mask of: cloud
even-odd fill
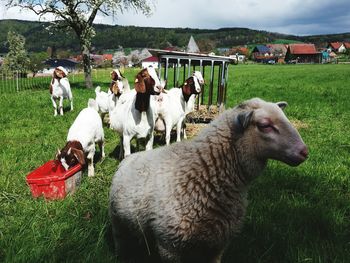
[[[337,33],[350,32],[350,1],[348,0],[275,0],[267,0],[263,1],[259,0],[223,0],[219,1],[215,0],[175,0],[158,0],[155,4],[154,14],[150,17],[146,17],[142,14],[138,14],[131,10],[122,14],[117,14],[114,18],[110,17],[106,17],[99,13],[94,22],[98,23],[128,25],[160,27],[182,27],[214,29],[224,27],[244,27],[255,29],[290,34],[303,35]],[[35,15],[27,11],[19,14],[17,9],[11,9],[7,11],[1,11],[0,15],[0,19],[11,18],[37,20]]]

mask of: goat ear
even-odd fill
[[[284,101],[280,102],[275,103],[283,110],[284,110],[284,108],[288,106],[288,103]]]
[[[57,152],[55,158],[56,159],[58,159],[61,154],[61,152],[59,148],[57,148]]]
[[[250,122],[253,115],[253,111],[244,111],[246,112],[242,112],[238,114],[237,119],[238,122],[242,129],[246,129],[249,125]]]
[[[146,92],[146,88],[144,80],[140,74],[139,73],[136,77],[135,82],[135,88],[136,92],[140,93],[144,93]]]
[[[75,156],[78,161],[82,166],[85,165],[85,158],[84,154],[82,150],[80,150],[73,148],[72,151],[73,151],[73,155]]]

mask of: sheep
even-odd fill
[[[56,100],[59,99],[59,107],[60,115],[63,115],[63,99],[67,97],[70,101],[70,110],[73,111],[73,98],[71,90],[69,81],[67,77],[68,73],[66,69],[61,66],[59,66],[54,70],[52,79],[50,85],[49,90],[51,95],[51,99],[54,109],[54,116],[57,116],[58,113],[57,108]]]
[[[263,170],[269,159],[276,159],[294,167],[305,161],[308,155],[307,147],[296,130],[281,110],[286,106],[286,102],[272,103],[256,98],[244,102],[232,109],[224,111],[194,138],[150,151],[137,153],[122,161],[114,176],[110,190],[109,211],[117,255],[123,260],[134,260],[138,262],[154,262],[157,258],[165,262],[221,262],[221,258],[228,243],[239,231],[245,215],[247,187]]]
[[[185,81],[185,83],[178,88],[174,88],[170,89],[167,93],[162,93],[158,98],[158,117],[156,123],[155,130],[159,131],[163,131],[165,129],[166,136],[165,137],[167,146],[170,144],[170,134],[172,129],[176,124],[177,136],[177,141],[181,141],[181,130],[186,138],[186,133],[183,129],[184,121],[186,116],[186,112],[189,112],[188,105],[189,100],[191,97],[195,98],[195,96],[201,92],[201,88],[200,84],[203,79],[201,73],[195,73]]]
[[[93,160],[95,153],[95,143],[98,143],[101,153],[102,158],[105,158],[104,145],[104,132],[101,119],[98,113],[98,108],[95,100],[89,98],[88,107],[82,110],[77,117],[70,128],[67,137],[67,142],[63,149],[58,151],[56,157],[61,163],[63,167],[67,170],[75,165],[79,163],[83,166],[86,164],[86,158],[88,165],[88,177],[94,176],[94,165]]]
[[[120,158],[124,149],[124,157],[131,155],[130,144],[131,139],[136,136],[137,139],[142,138],[146,138],[147,141],[146,146],[146,150],[149,150],[153,148],[154,135],[153,134],[155,121],[157,114],[155,100],[151,99],[151,95],[158,95],[163,88],[163,87],[159,80],[156,72],[153,67],[149,67],[140,71],[137,75],[135,81],[135,89],[127,93],[121,95],[114,110],[110,111],[109,115],[110,117],[110,127],[122,135],[121,142],[124,145],[120,147],[121,151]]]

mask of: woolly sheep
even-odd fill
[[[117,255],[123,260],[135,260],[135,262],[155,261],[160,259],[164,262],[220,262],[225,248],[234,235],[238,233],[245,215],[247,185],[261,173],[269,159],[275,159],[295,167],[307,159],[308,150],[296,129],[291,124],[281,109],[286,106],[286,102],[272,103],[256,98],[247,101],[230,110],[224,112],[190,141],[184,141],[150,151],[131,155],[122,162],[113,178],[110,194],[110,214]]]

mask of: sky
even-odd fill
[[[138,14],[131,10],[115,17],[106,17],[100,14],[95,18],[95,23],[110,24],[161,27],[183,27],[206,29],[216,29],[224,27],[241,27],[272,32],[297,35],[307,35],[330,34],[350,32],[350,0],[247,0],[152,0],[153,14],[149,18],[142,14]],[[29,11],[21,11],[15,8],[7,10],[5,7],[4,0],[0,0],[0,19],[7,19],[38,20],[37,16],[33,13]],[[47,20],[53,19],[48,16]]]

